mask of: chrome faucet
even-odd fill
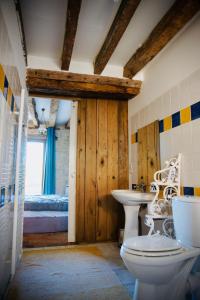
[[[142,192],[146,192],[146,186],[144,182],[139,183],[141,184],[134,184],[133,186],[133,190],[137,190]]]
[[[142,192],[146,192],[146,186],[144,182],[142,182],[139,186],[139,187],[141,191]]]

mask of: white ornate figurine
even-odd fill
[[[172,198],[175,196],[180,195],[180,182],[181,160],[181,154],[176,155],[178,156],[172,158],[168,161],[165,162],[165,168],[156,172],[154,175],[154,182],[151,183],[151,192],[155,192],[155,196],[153,201],[149,204],[148,209],[148,214],[146,217],[145,224],[150,227],[149,235],[155,233],[154,228],[154,219],[165,219],[170,218],[171,214]]]

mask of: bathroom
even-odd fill
[[[143,198],[137,212],[129,217],[136,227],[135,231],[131,228],[130,239],[148,235],[149,228],[144,223],[152,198],[145,200],[148,195],[153,195],[151,182],[155,181],[154,173],[166,167],[166,162],[180,154],[178,173],[177,194],[192,200],[175,205],[178,200],[172,200],[177,213],[183,203],[196,204],[199,212],[200,190],[200,51],[200,27],[199,0],[181,1],[182,0],[100,1],[82,0],[73,5],[73,1],[40,0],[1,0],[0,5],[0,179],[0,299],[122,299],[146,300],[147,291],[151,300],[157,300],[151,286],[144,285],[141,295],[137,276],[132,272],[122,253],[126,246],[124,227],[132,206],[126,210],[110,193],[114,190],[126,190]],[[23,248],[24,182],[24,170],[26,157],[28,101],[34,97],[74,101],[70,122],[69,187],[69,199],[68,232],[67,240],[60,240],[57,246],[28,248]],[[169,297],[159,295],[159,299],[200,299],[198,290],[200,271],[194,261],[198,256],[199,246],[192,245],[193,259],[188,267],[194,274],[193,281],[189,281],[190,275],[180,281],[176,278],[171,284],[170,289],[178,293],[184,281],[184,294],[173,294]],[[72,10],[74,20],[69,26],[77,29],[70,31],[71,37],[67,40],[66,19],[66,12]],[[168,259],[179,259],[182,249],[177,247],[177,241],[169,237],[175,247]],[[161,222],[154,221],[157,227],[154,233],[159,245],[159,234],[157,230],[161,231],[163,243],[167,241]],[[163,268],[164,257],[158,256],[157,263],[167,275],[167,267]],[[110,39],[109,28],[113,39],[109,46],[110,52],[105,50],[104,44]],[[135,69],[130,66],[140,54],[139,63],[135,62]],[[118,15],[126,14],[125,22]],[[117,29],[116,22],[120,22],[121,31]],[[148,254],[143,260],[148,263]],[[195,226],[194,230],[197,235],[199,231]],[[71,46],[71,54],[66,52]],[[160,30],[165,32],[159,37]],[[152,32],[156,40],[151,39]],[[158,197],[164,192],[162,188]],[[144,51],[145,59],[140,51]],[[149,269],[146,265],[144,273]],[[174,267],[174,273],[179,270]],[[155,43],[154,48],[150,42]]]

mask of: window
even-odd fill
[[[44,152],[44,142],[32,141],[31,141],[27,143],[27,149],[26,170],[25,192],[28,195],[41,195],[42,193],[43,170]]]

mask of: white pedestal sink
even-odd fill
[[[128,238],[135,236],[138,236],[138,217],[139,209],[141,204],[147,204],[151,202],[154,198],[155,197],[155,193],[147,193],[138,191],[126,190],[112,190],[111,193],[114,198],[124,206],[125,216],[125,220],[124,241]]]

